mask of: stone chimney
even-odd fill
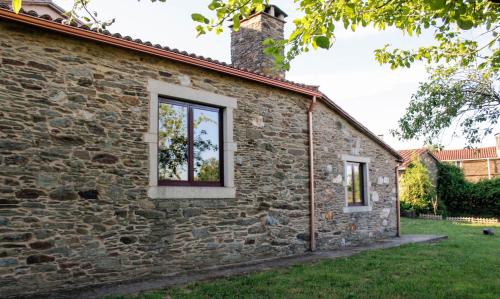
[[[282,40],[284,37],[284,20],[287,15],[275,5],[270,5],[263,12],[254,14],[240,22],[240,27],[239,31],[232,31],[231,36],[231,56],[232,64],[237,67],[248,69],[252,71],[261,72],[267,75],[281,78],[285,78],[285,71],[275,69],[275,63],[273,57],[264,54],[265,47],[263,43],[268,37],[277,40]]]
[[[498,134],[495,134],[496,143],[496,147],[497,157],[500,157],[500,133],[496,133]]]

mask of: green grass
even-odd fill
[[[498,235],[500,227],[496,226],[497,236],[482,236],[482,226],[450,223],[442,221],[402,219],[403,234],[445,234],[449,236],[448,240],[431,244],[415,244],[389,249],[366,252],[351,257],[325,261],[313,264],[294,266],[287,269],[264,272],[245,276],[193,284],[136,296],[115,298],[155,299],[166,298],[455,298],[500,298],[500,239]]]

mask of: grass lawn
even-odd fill
[[[402,219],[402,229],[404,234],[447,234],[450,240],[432,244],[422,244],[406,245],[402,247],[362,253],[351,257],[319,262],[314,264],[293,266],[287,269],[272,271],[202,283],[198,283],[176,288],[143,294],[133,297],[112,297],[116,299],[120,298],[151,299],[176,298],[455,298],[500,298],[500,227],[495,227],[497,235],[493,236],[482,235],[483,226],[475,225],[458,224],[442,221]]]

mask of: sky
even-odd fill
[[[409,69],[391,70],[388,65],[381,65],[374,59],[374,50],[388,44],[395,47],[412,48],[433,43],[432,35],[428,31],[418,37],[409,37],[394,29],[379,31],[372,28],[363,28],[355,32],[344,31],[342,25],[340,31],[336,33],[337,39],[333,47],[329,50],[310,51],[294,60],[291,65],[291,69],[285,77],[290,80],[311,85],[320,85],[320,89],[345,110],[377,135],[384,135],[384,140],[396,149],[420,148],[423,144],[420,140],[400,141],[390,136],[390,129],[397,129],[397,121],[403,115],[412,95],[417,89],[419,82],[425,81],[427,76],[424,64],[416,63]],[[228,27],[221,35],[210,34],[196,38],[195,24],[190,17],[192,13],[203,13],[210,16],[210,12],[206,7],[210,1],[196,0],[170,0],[153,3],[149,0],[92,0],[90,8],[98,13],[98,17],[102,20],[116,19],[115,23],[107,29],[113,33],[117,32],[147,41],[230,63],[230,32]],[[292,20],[301,15],[294,8],[294,1],[286,0],[271,1],[278,6],[289,15],[285,27],[285,36],[293,30]],[[440,142],[447,148],[462,148],[466,144],[463,138],[445,136]],[[69,9],[74,0],[54,0],[64,8]],[[493,146],[495,141],[493,136],[488,136],[480,146]]]

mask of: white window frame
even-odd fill
[[[237,148],[236,144],[233,139],[233,110],[237,108],[237,99],[206,91],[168,83],[152,79],[148,81],[148,90],[150,94],[149,109],[149,128],[148,133],[144,134],[144,140],[149,146],[149,181],[148,196],[153,199],[200,199],[223,198],[236,198],[236,189],[234,183],[234,153]],[[159,97],[166,97],[172,97],[198,103],[222,107],[223,119],[223,131],[224,187],[177,186],[158,186],[158,117]]]
[[[341,160],[343,161],[344,167],[343,183],[345,192],[345,204],[343,208],[343,212],[345,213],[364,212],[368,212],[372,211],[372,203],[370,193],[370,187],[369,168],[370,158],[350,155],[341,155]],[[364,206],[348,206],[348,193],[347,170],[347,163],[349,162],[362,163],[363,167],[364,181],[363,180],[364,194]]]

